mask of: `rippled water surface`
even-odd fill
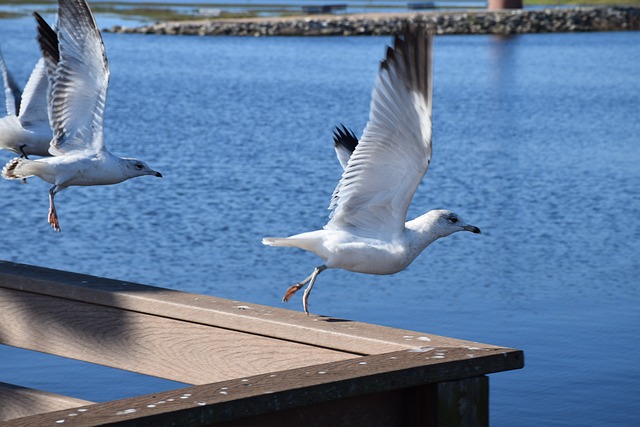
[[[485,36],[438,37],[435,46],[434,145],[433,163],[410,208],[410,218],[435,207],[451,208],[482,229],[484,234],[459,233],[431,246],[403,273],[380,277],[328,270],[318,279],[310,305],[315,313],[523,349],[527,360],[525,369],[491,376],[491,418],[496,426],[630,426],[640,424],[638,352],[640,245],[640,103],[640,33],[621,33],[532,35],[501,39]],[[319,259],[296,249],[263,247],[259,241],[266,235],[284,235],[321,227],[326,221],[328,200],[341,172],[331,144],[332,127],[342,122],[360,132],[366,122],[371,86],[389,38],[211,38],[104,34],[112,75],[105,122],[107,146],[117,154],[141,157],[166,177],[142,177],[116,186],[69,189],[56,197],[63,233],[55,234],[46,223],[48,185],[34,178],[27,183],[0,181],[0,259],[114,278],[298,310],[300,298],[287,305],[279,301],[287,286],[309,274]],[[130,396],[180,385],[1,347],[0,380],[98,401]],[[23,83],[38,56],[31,19],[0,20],[0,46],[16,78]],[[13,157],[2,151],[1,163]]]

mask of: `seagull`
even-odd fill
[[[49,156],[48,148],[52,137],[52,133],[47,111],[48,106],[47,99],[49,85],[43,57],[36,64],[22,92],[9,72],[1,52],[0,53],[0,70],[4,85],[7,116],[0,118],[0,148],[11,151],[26,158],[28,155]]]
[[[7,179],[17,179],[36,176],[53,185],[49,191],[49,206],[48,222],[55,231],[61,231],[54,201],[55,194],[70,186],[87,186],[116,184],[137,176],[150,175],[162,177],[160,173],[152,169],[141,160],[117,157],[106,149],[103,136],[103,120],[109,77],[109,67],[101,34],[86,0],[59,0],[57,32],[53,31],[40,15],[34,13],[38,25],[39,41],[45,61],[57,58],[58,62],[51,67],[52,81],[49,104],[53,136],[48,151],[53,156],[34,160],[15,158],[9,161],[2,170],[2,176]]]
[[[422,24],[405,27],[400,35],[395,36],[393,47],[388,47],[373,88],[368,121],[359,142],[353,133],[344,128],[338,128],[334,134],[335,149],[341,164],[347,156],[348,161],[330,202],[330,220],[322,229],[286,237],[266,237],[261,242],[266,245],[296,247],[313,253],[324,261],[308,277],[288,288],[282,300],[286,302],[300,289],[308,284],[303,294],[303,309],[308,314],[308,298],[318,275],[326,269],[337,268],[354,272],[381,275],[393,274],[402,271],[428,246],[438,239],[459,231],[480,233],[480,229],[463,221],[460,216],[450,210],[432,210],[406,223],[406,216],[411,200],[431,161],[432,143],[432,61],[433,29]],[[350,146],[355,148],[348,157]]]

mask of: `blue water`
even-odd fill
[[[529,35],[503,39],[486,36],[438,36],[435,46],[434,144],[433,162],[410,207],[410,218],[437,206],[455,210],[484,234],[460,233],[431,245],[406,271],[392,276],[369,276],[333,270],[321,274],[311,298],[311,312],[522,349],[527,357],[524,370],[491,375],[491,419],[494,426],[640,426],[639,310],[640,234],[640,33],[608,33]],[[297,310],[301,309],[299,297],[287,305],[279,301],[286,287],[309,274],[320,261],[312,255],[295,249],[262,247],[262,236],[290,234],[321,227],[327,220],[329,198],[341,172],[331,144],[332,126],[342,122],[360,132],[366,121],[371,86],[389,38],[213,38],[104,34],[112,75],[105,121],[106,144],[114,153],[143,158],[166,178],[141,177],[116,186],[68,189],[56,198],[63,233],[54,233],[46,223],[48,184],[32,179],[28,184],[0,181],[0,259],[114,278]],[[0,380],[100,401],[174,388],[181,385],[0,346]],[[38,56],[31,19],[0,20],[0,46],[17,79],[24,82]],[[0,164],[13,156],[0,151]]]

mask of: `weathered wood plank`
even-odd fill
[[[207,426],[235,420],[248,419],[282,411],[294,411],[298,408],[340,401],[361,396],[383,393],[447,381],[457,381],[511,369],[519,369],[524,365],[522,352],[510,349],[499,349],[435,348],[430,350],[416,351],[400,351],[296,369],[196,386],[139,397],[87,406],[84,411],[74,411],[74,416],[69,416],[69,411],[63,411],[23,418],[12,422],[15,427],[39,425],[50,425],[60,420],[66,425],[115,425],[146,426],[169,425]],[[430,415],[423,414],[413,420],[423,420]]]
[[[200,384],[358,357],[356,355],[204,325],[103,306],[4,288],[0,288],[0,343],[86,361],[190,384]]]
[[[93,402],[43,391],[0,382],[0,421],[5,421],[32,415],[73,408],[82,406],[92,404]]]
[[[132,283],[7,262],[0,260],[0,287],[37,293],[160,316],[290,341],[313,345],[361,355],[378,354],[428,345],[441,347],[480,346],[484,348],[498,348],[493,346],[439,336],[320,316],[307,316],[300,312],[188,293]]]

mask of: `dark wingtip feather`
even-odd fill
[[[42,17],[41,15],[35,12],[33,14],[36,20],[38,34],[37,39],[44,58],[48,62],[47,68],[50,69],[50,64],[58,64],[60,52],[59,54],[58,38],[56,33]]]
[[[345,148],[351,153],[354,151],[358,144],[358,139],[352,130],[348,129],[345,125],[341,124],[340,126],[335,127],[333,139],[335,148]]]
[[[432,52],[433,38],[436,32],[435,24],[431,22],[418,21],[404,23],[399,32],[394,36],[393,45],[388,47],[385,58],[381,63],[381,69],[390,72],[392,68],[398,71],[409,89],[422,94],[430,105],[431,101],[432,91]]]

